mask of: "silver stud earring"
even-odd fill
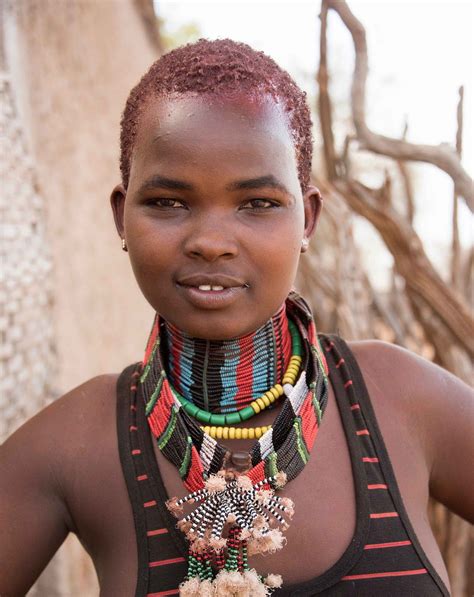
[[[305,238],[302,239],[301,244],[301,250],[302,252],[306,252],[308,250],[309,244],[309,239],[305,237]]]
[[[123,237],[122,240],[122,250],[124,251],[128,251],[128,250],[125,239]]]

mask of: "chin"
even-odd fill
[[[202,310],[195,308],[191,305],[181,305],[178,300],[173,304],[161,305],[166,308],[156,310],[164,320],[173,325],[191,337],[206,340],[229,340],[239,338],[254,332],[266,323],[280,308],[285,299],[273,306],[269,305],[264,314],[258,307],[258,301],[254,301],[253,304],[234,305],[230,308]]]
[[[238,328],[227,326],[220,327],[210,323],[208,324],[190,327],[190,326],[183,327],[177,326],[190,336],[196,338],[214,341],[234,339],[245,335],[256,330],[259,326],[249,329]]]
[[[168,318],[163,314],[161,314],[164,319],[193,338],[197,338],[205,340],[229,340],[241,337],[253,332],[263,325],[269,318],[265,319],[262,323],[256,322],[244,322],[236,316],[223,315],[221,320],[215,316],[216,312],[211,315],[209,314],[199,318],[199,321],[188,318],[184,321],[176,319],[172,317]],[[240,325],[235,325],[236,321],[240,321]]]

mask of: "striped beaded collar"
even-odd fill
[[[303,346],[301,372],[297,381],[292,385],[286,387],[286,400],[271,429],[262,435],[251,450],[251,468],[247,475],[256,482],[282,471],[291,479],[296,477],[306,464],[315,439],[326,404],[328,391],[327,366],[318,339],[312,314],[306,302],[295,293],[291,293],[286,302],[286,312],[299,331]],[[148,423],[161,451],[177,468],[186,487],[191,490],[201,489],[206,479],[223,468],[228,453],[226,448],[202,430],[198,421],[188,414],[173,391],[163,364],[160,347],[161,343],[160,329],[163,322],[157,314],[147,345],[139,386],[139,390],[145,403]]]
[[[193,338],[167,322],[163,322],[161,334],[163,362],[171,385],[186,401],[208,412],[222,414],[240,410],[246,407],[270,388],[281,381],[290,359],[291,341],[285,305],[272,318],[256,331],[240,338],[226,341],[213,341]]]

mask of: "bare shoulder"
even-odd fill
[[[373,375],[387,379],[387,375],[394,376],[399,380],[408,379],[410,388],[424,387],[433,382],[442,383],[450,377],[455,378],[449,372],[412,352],[400,346],[379,340],[350,341],[349,345],[362,370]]]
[[[87,492],[84,488],[84,481],[94,476],[94,469],[110,465],[114,447],[113,435],[115,415],[116,375],[104,375],[92,379],[69,392],[44,409],[24,424],[0,446],[0,467],[2,479],[0,494],[0,518],[2,525],[0,536],[0,552],[5,565],[0,568],[0,594],[24,595],[64,540],[70,531],[77,532],[71,505],[74,498],[87,503]],[[98,443],[90,441],[100,426],[103,430]]]
[[[118,374],[103,374],[89,380],[67,393],[41,412],[39,416],[49,420],[52,425],[59,425],[62,429],[61,433],[67,433],[74,430],[74,434],[78,439],[85,436],[99,426],[103,426],[105,421],[115,412],[116,388]]]
[[[426,414],[427,410],[435,409],[441,406],[445,410],[454,400],[460,412],[469,411],[472,406],[472,391],[467,384],[443,368],[400,346],[377,340],[368,340],[349,343],[365,379],[380,388],[381,392],[376,394],[376,399],[386,399],[399,404],[399,407],[408,408],[414,415],[418,410]]]
[[[401,347],[380,341],[370,340],[349,343],[361,370],[376,411],[383,414],[387,422],[391,419],[407,427],[412,434],[416,434],[429,470],[431,495],[468,520],[474,521],[474,487],[469,480],[474,454],[474,392],[466,383],[439,366]]]
[[[75,388],[46,407],[25,423],[3,443],[0,449],[0,461],[4,472],[21,482],[21,477],[26,477],[28,483],[37,482],[45,486],[45,491],[60,495],[64,490],[64,485],[71,463],[77,463],[82,454],[86,455],[90,439],[99,428],[107,429],[114,420],[117,374],[105,374],[93,378]]]
[[[26,422],[5,442],[5,446],[27,439],[34,435],[36,447],[54,442],[65,435],[72,442],[78,438],[100,419],[110,410],[111,403],[115,397],[118,374],[104,374],[91,379],[73,389],[47,406]],[[74,433],[70,435],[73,429]]]

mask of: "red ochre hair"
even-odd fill
[[[197,42],[180,47],[164,55],[154,63],[136,86],[130,92],[121,121],[121,149],[120,166],[124,187],[128,186],[132,154],[142,111],[150,98],[165,96],[172,93],[224,94],[231,92],[247,92],[251,95],[269,95],[282,105],[283,109],[288,116],[288,124],[293,140],[296,153],[299,181],[303,192],[308,188],[310,177],[312,153],[312,123],[305,93],[296,84],[287,72],[282,69],[269,57],[262,52],[257,52],[247,45],[227,39],[210,41],[202,39]]]

